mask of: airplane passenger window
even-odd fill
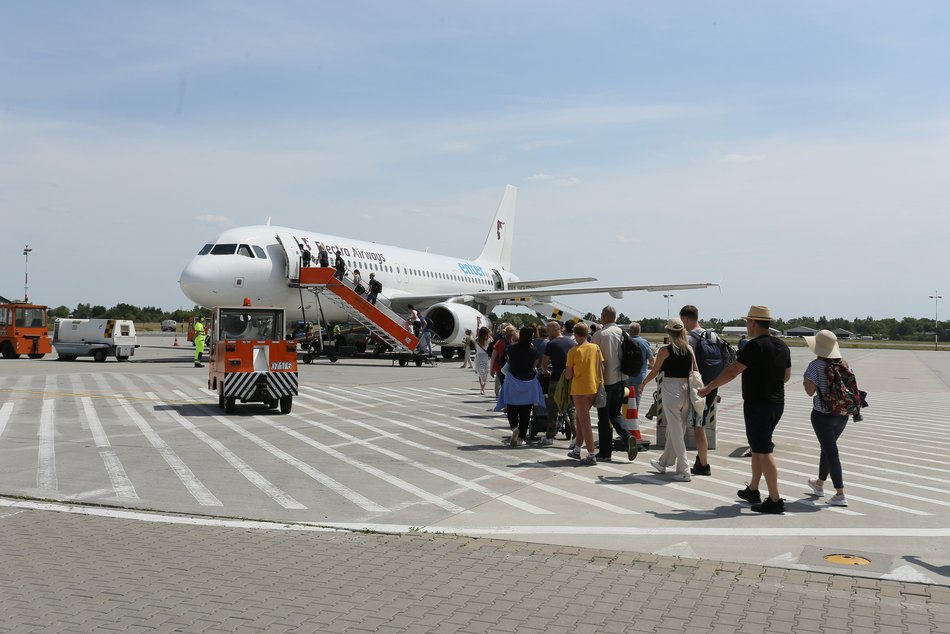
[[[211,251],[211,255],[233,255],[237,248],[237,244],[218,244],[213,247]]]
[[[249,246],[245,244],[241,244],[238,248],[237,253],[242,256],[250,258],[254,257]]]
[[[209,253],[214,245],[211,243],[204,245],[200,251],[199,250],[198,255],[205,255]]]
[[[261,247],[257,245],[252,245],[254,252],[257,256],[258,258],[265,259],[267,258],[266,254],[262,247]]]

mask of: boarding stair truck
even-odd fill
[[[368,330],[370,336],[383,343],[391,348],[393,361],[402,367],[411,362],[418,366],[427,361],[432,364],[432,359],[416,350],[419,344],[419,339],[405,327],[403,318],[380,302],[373,304],[356,291],[352,282],[345,278],[341,280],[334,276],[335,269],[323,267],[300,267],[299,278],[291,281],[290,285],[309,290],[317,295],[318,300],[322,297],[343,309],[349,317]],[[332,363],[337,360],[335,354],[331,352],[327,356]]]
[[[16,359],[25,354],[32,359],[40,359],[47,354],[52,352],[51,340],[49,336],[48,327],[47,307],[23,302],[10,301],[0,298],[0,352],[5,359]]]
[[[236,403],[261,402],[271,408],[279,407],[282,414],[291,413],[293,397],[298,394],[297,341],[285,337],[285,311],[281,308],[244,305],[232,307],[214,307],[207,332],[210,337],[210,352],[208,388],[218,394],[218,405],[228,414],[234,414]]]
[[[128,361],[139,346],[133,321],[116,319],[83,319],[61,318],[54,321],[53,345],[61,361],[73,361],[82,356],[92,356],[96,362],[105,362],[108,357],[113,356],[120,362]]]

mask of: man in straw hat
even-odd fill
[[[728,383],[738,375],[742,373],[743,412],[747,437],[752,454],[752,477],[746,488],[737,492],[739,497],[751,503],[753,512],[779,514],[784,512],[784,500],[779,496],[777,467],[773,452],[772,434],[784,411],[784,385],[791,377],[790,351],[784,341],[771,335],[770,328],[772,317],[769,307],[753,305],[745,318],[749,341],[738,355],[737,361],[729,366],[716,378],[698,392],[699,396],[704,397],[714,390]],[[769,497],[762,501],[758,486],[763,475],[769,490]]]

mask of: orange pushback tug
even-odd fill
[[[230,414],[234,412],[236,402],[261,402],[272,408],[279,405],[282,415],[291,412],[293,397],[298,394],[298,376],[296,342],[284,338],[285,311],[281,308],[246,306],[236,307],[215,307],[212,311],[211,322],[208,329],[210,357],[208,387],[218,393],[220,407]]]
[[[0,352],[5,359],[16,359],[22,354],[26,354],[32,359],[41,359],[44,355],[53,352],[48,327],[47,306],[12,301],[0,304]]]

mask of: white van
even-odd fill
[[[170,319],[161,322],[160,326],[162,332],[172,332],[176,330],[177,326],[177,321]]]
[[[71,361],[80,356],[91,356],[98,362],[104,362],[109,356],[113,356],[119,361],[128,361],[138,346],[134,323],[130,320],[96,319],[61,319],[56,320],[54,326],[53,345],[60,360]]]

